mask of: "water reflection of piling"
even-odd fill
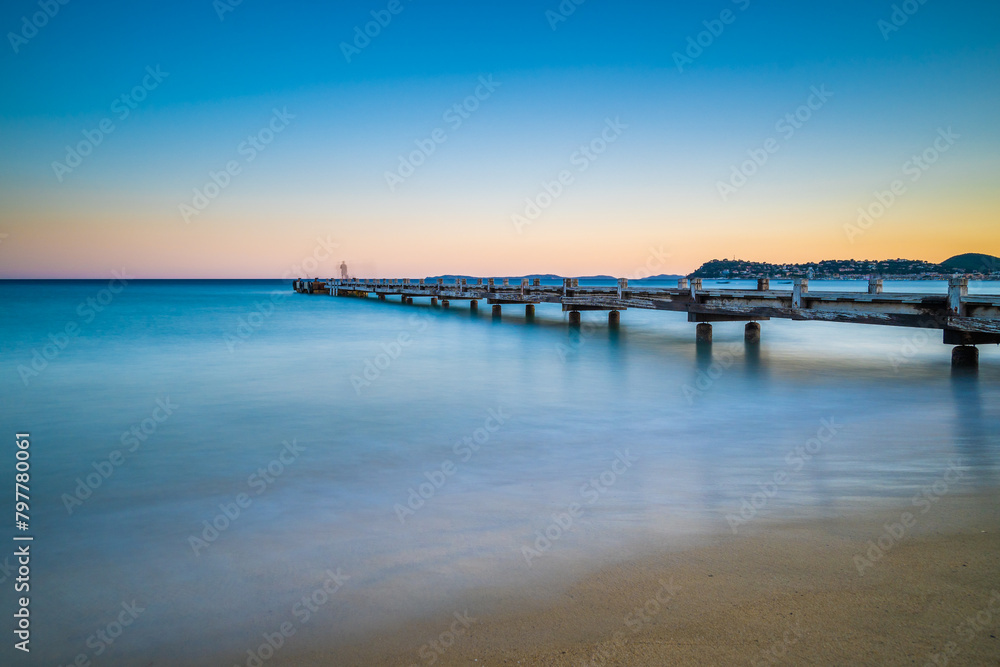
[[[979,375],[966,369],[955,369],[952,374],[951,385],[955,408],[954,429],[954,438],[959,456],[971,472],[973,486],[993,486],[995,474],[991,473],[995,465],[990,452],[1000,441],[1000,436],[991,433],[983,413],[983,406]]]

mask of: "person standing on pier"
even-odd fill
[[[342,261],[340,267],[341,279],[348,279],[348,269],[345,261]]]

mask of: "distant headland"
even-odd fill
[[[687,277],[718,279],[735,279],[807,277],[817,279],[862,279],[874,275],[890,279],[911,280],[941,280],[957,274],[976,279],[1000,279],[1000,258],[990,255],[974,253],[967,253],[952,257],[938,264],[920,260],[900,259],[878,260],[833,260],[796,264],[776,264],[738,260],[712,260],[705,263]]]
[[[805,277],[815,279],[866,279],[871,276],[900,280],[942,280],[955,275],[962,275],[979,280],[1000,280],[1000,257],[975,253],[967,253],[952,257],[938,264],[920,260],[899,259],[879,260],[833,260],[796,264],[775,264],[734,259],[710,260],[689,275],[668,274],[629,276],[630,282],[665,282],[685,278],[728,279],[783,278]],[[496,277],[518,282],[523,278],[559,281],[569,276],[536,273],[524,275]],[[602,275],[572,276],[584,282],[614,282],[617,276]],[[460,279],[475,280],[477,276],[454,274],[427,276],[428,281],[443,279],[449,282]]]

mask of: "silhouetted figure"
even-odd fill
[[[347,262],[342,261],[340,268],[341,278],[346,280],[349,276],[348,275],[348,269],[346,263]]]

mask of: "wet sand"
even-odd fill
[[[909,502],[846,518],[777,523],[756,519],[735,535],[718,536],[699,548],[648,555],[590,572],[552,598],[542,599],[516,590],[481,590],[457,604],[457,616],[439,615],[363,638],[350,645],[324,646],[320,631],[280,650],[267,664],[294,665],[720,665],[742,664],[915,665],[1000,665],[1000,493],[944,496],[925,512]],[[868,541],[881,539],[883,549],[872,550]]]

